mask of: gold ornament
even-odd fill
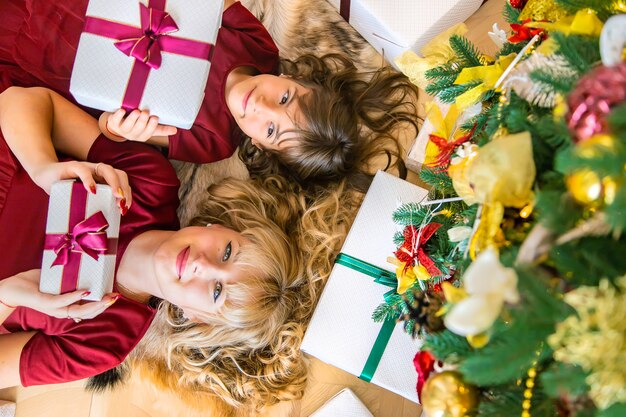
[[[422,395],[422,406],[425,413],[430,417],[464,417],[468,415],[468,412],[475,408],[478,402],[479,396],[476,387],[465,382],[459,372],[453,371],[445,371],[438,374],[432,375],[426,382],[423,388]]]
[[[589,205],[595,207],[599,206],[603,204],[608,205],[612,204],[619,186],[618,182],[614,178],[610,177],[601,178],[593,171],[587,169],[583,169],[573,173],[567,177],[566,182],[567,188],[574,199],[579,203],[583,205]]]

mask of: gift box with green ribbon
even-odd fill
[[[423,201],[427,196],[427,190],[386,173],[378,171],[351,228],[315,311],[302,344],[303,351],[321,360],[398,394],[417,403],[416,385],[417,375],[412,361],[421,344],[419,340],[414,340],[404,332],[401,326],[392,321],[377,323],[372,320],[372,313],[385,297],[396,291],[397,283],[395,266],[386,261],[397,249],[393,240],[394,234],[400,230],[392,218],[392,214],[401,204]]]

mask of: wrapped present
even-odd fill
[[[308,417],[373,417],[373,416],[366,407],[356,396],[350,389],[346,388],[342,390],[329,400],[320,408],[315,412]]]
[[[65,180],[54,183],[51,190],[48,210],[40,284],[40,291],[52,294],[60,294],[80,289],[88,290],[92,293],[83,299],[96,301],[112,291],[113,287],[120,219],[120,212],[111,188],[107,185],[97,184],[95,194],[88,193],[82,183],[71,180]]]
[[[16,408],[16,404],[13,402],[2,400],[0,400],[0,417],[14,417],[15,415]]]
[[[402,330],[402,326],[392,321],[377,323],[372,320],[372,315],[377,306],[384,302],[385,293],[396,290],[396,266],[387,262],[387,257],[392,256],[397,249],[393,239],[395,233],[402,230],[392,219],[392,213],[402,204],[422,201],[427,197],[428,191],[384,172],[378,171],[351,228],[322,294],[302,343],[302,350],[317,358],[418,403],[416,389],[417,375],[412,361],[421,344],[419,340],[414,340]]]
[[[71,77],[70,91],[78,103],[105,111],[113,111],[121,107],[128,109],[144,109],[159,117],[160,123],[187,129],[191,127],[200,109],[210,68],[210,61],[221,20],[223,5],[222,0],[142,0],[90,0],[87,8],[85,26],[81,35]]]
[[[343,17],[376,49],[390,62],[395,65],[394,59],[408,49],[417,52],[430,40],[453,25],[464,21],[479,8],[484,0],[442,0],[428,1],[406,0],[329,0],[340,12]]]
[[[421,171],[423,165],[430,166],[439,166],[445,163],[452,155],[456,147],[461,145],[469,139],[468,132],[463,132],[460,128],[464,123],[481,112],[483,106],[479,103],[472,106],[462,112],[458,110],[457,106],[441,103],[437,98],[426,104],[427,116],[414,142],[408,152],[405,162],[407,168],[417,173]]]

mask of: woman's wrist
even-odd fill
[[[128,140],[127,139],[112,132],[110,130],[108,127],[108,120],[111,114],[112,113],[104,112],[99,118],[98,123],[100,130],[108,139],[119,142]]]
[[[0,282],[0,305],[1,305],[10,309],[14,309],[18,307],[13,305],[12,305],[4,301],[4,296],[5,291],[3,291],[3,284],[5,280],[1,281]],[[7,278],[7,280],[13,278],[11,277],[12,278]]]

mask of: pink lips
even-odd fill
[[[176,261],[176,266],[177,272],[179,279],[181,278],[186,266],[190,251],[190,247],[188,246],[183,249],[178,255]]]
[[[253,88],[244,96],[242,104],[244,115],[245,115],[247,107],[248,101],[251,95],[255,88]]]

